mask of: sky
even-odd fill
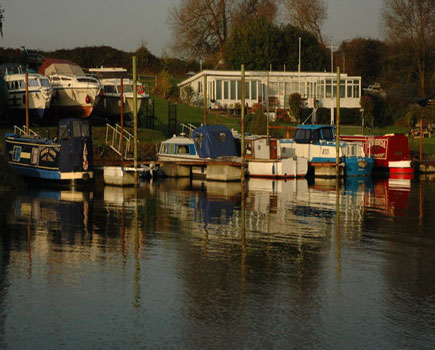
[[[161,57],[164,52],[170,54],[169,45],[171,34],[168,24],[168,9],[180,3],[180,0],[0,0],[0,4],[4,10],[3,37],[0,41],[0,46],[4,48],[17,48],[24,46],[30,50],[38,49],[47,51],[59,49],[67,49],[77,47],[107,45],[125,51],[135,51],[143,42],[154,55]],[[338,46],[342,41],[358,37],[381,39],[380,20],[380,12],[382,0],[324,0],[328,7],[328,17],[323,28],[324,35],[328,43]]]

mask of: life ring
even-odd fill
[[[140,95],[144,94],[145,91],[143,86],[138,86],[137,89],[137,93]]]

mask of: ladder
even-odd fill
[[[115,152],[122,157],[122,153],[124,154],[122,158],[130,160],[134,157],[128,157],[132,143],[134,142],[134,136],[130,133],[124,129],[123,134],[124,143],[123,141],[124,150],[121,150],[121,126],[118,124],[115,125],[115,127],[107,123],[106,126],[106,144]]]
[[[180,124],[181,128],[181,134],[187,135],[186,134],[186,130],[188,133],[188,137],[191,138],[192,138],[192,134],[193,132],[196,128],[197,127],[192,124],[184,124],[182,123]]]
[[[29,128],[29,134],[27,135],[26,128],[26,126],[22,126],[21,128],[15,125],[14,128],[14,134],[22,136],[29,136],[28,135],[35,137],[33,138],[42,138],[42,136],[37,132]]]

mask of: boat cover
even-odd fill
[[[207,125],[196,128],[193,132],[192,137],[194,141],[199,157],[204,158],[216,158],[226,156],[237,156],[237,152],[234,139],[231,131],[227,127],[219,125]]]
[[[69,60],[60,59],[52,58],[46,58],[40,68],[38,69],[38,73],[46,75],[55,74],[62,74],[80,76],[84,76],[85,74],[81,67],[75,63]]]

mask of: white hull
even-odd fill
[[[291,157],[293,158],[273,159],[263,159],[255,160],[257,159],[252,159],[248,161],[248,173],[250,177],[280,178],[287,178],[302,177],[306,175],[308,171],[308,162],[306,158],[298,157]]]

